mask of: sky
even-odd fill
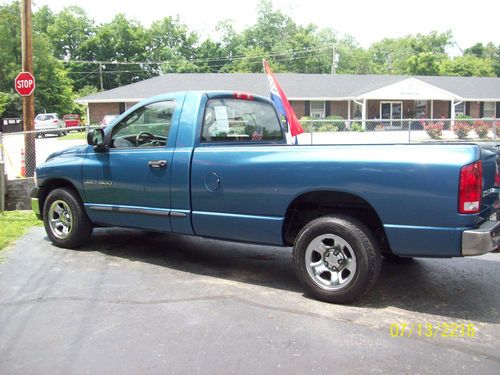
[[[455,1],[445,0],[378,0],[374,1],[364,0],[345,1],[325,0],[272,0],[274,7],[281,10],[293,18],[296,23],[303,24],[313,23],[321,28],[330,27],[342,34],[351,34],[363,47],[367,47],[372,43],[386,37],[393,38],[416,33],[426,34],[434,30],[441,32],[451,30],[459,49],[464,49],[478,42],[486,43],[490,41],[500,45],[500,0]],[[33,0],[34,8],[47,4],[55,13],[68,5],[77,5],[84,9],[98,23],[108,22],[119,12],[139,21],[145,26],[149,26],[152,21],[168,16],[179,16],[181,21],[202,35],[216,36],[214,28],[220,20],[232,20],[237,32],[253,24],[257,18],[256,7],[258,0],[174,0],[37,0]]]

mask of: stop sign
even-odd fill
[[[35,79],[33,75],[29,72],[22,72],[17,75],[17,76],[15,80],[15,88],[18,93],[22,96],[28,96],[32,94],[35,88]]]

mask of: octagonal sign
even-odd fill
[[[22,96],[28,96],[32,94],[35,88],[35,79],[33,75],[29,72],[22,72],[17,75],[17,76],[15,80],[15,90]]]

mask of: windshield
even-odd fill
[[[53,115],[38,115],[36,118],[36,120],[43,121],[51,120],[55,118],[54,117]]]

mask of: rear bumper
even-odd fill
[[[50,124],[48,125],[35,125],[34,128],[36,130],[56,130],[64,128],[64,126],[58,125],[54,125]]]
[[[480,255],[497,250],[500,244],[500,221],[486,221],[478,227],[478,228],[464,231],[462,235],[462,256],[469,256]]]
[[[31,205],[32,209],[36,216],[39,220],[42,220],[42,216],[40,211],[39,196],[39,189],[36,185],[31,191],[30,195],[31,201]]]

